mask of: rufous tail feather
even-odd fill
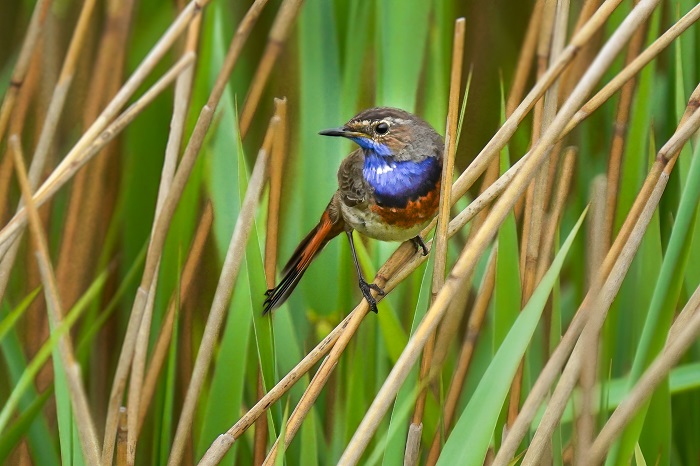
[[[327,210],[325,210],[317,226],[305,237],[297,247],[282,271],[282,279],[275,288],[267,291],[267,298],[264,303],[263,315],[283,304],[295,288],[306,270],[316,256],[330,240],[342,232],[343,228],[342,222],[333,223]]]

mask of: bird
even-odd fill
[[[348,138],[359,146],[342,161],[337,174],[338,189],[333,195],[318,223],[297,246],[281,273],[282,279],[273,289],[267,290],[263,308],[263,315],[282,305],[290,295],[313,260],[331,239],[343,233],[347,236],[358,277],[360,290],[373,312],[377,313],[377,303],[371,291],[383,296],[385,291],[377,285],[366,281],[360,269],[352,233],[354,229],[365,236],[383,241],[412,241],[424,255],[428,255],[428,248],[419,233],[428,225],[438,211],[444,146],[444,140],[431,125],[419,117],[404,110],[390,107],[373,107],[360,112],[341,127],[320,131],[319,135]]]

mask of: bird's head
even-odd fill
[[[397,160],[408,160],[423,159],[430,156],[441,157],[444,145],[442,138],[429,124],[420,118],[410,113],[400,109],[387,107],[376,107],[362,111],[341,127],[322,131],[318,134],[329,136],[341,136],[352,140],[367,152],[371,152],[384,157],[392,157]]]

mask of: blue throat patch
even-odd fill
[[[408,202],[425,195],[434,189],[441,176],[441,165],[436,157],[428,157],[420,162],[406,161],[396,161],[389,155],[385,155],[374,150],[375,149],[365,150],[365,159],[363,169],[363,176],[373,188],[376,201],[380,206],[402,208],[407,206]]]

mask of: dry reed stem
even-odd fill
[[[303,0],[283,0],[270,30],[265,50],[251,82],[251,86],[246,97],[239,121],[240,132],[242,139],[247,133],[272,69],[278,57],[287,38],[290,28],[297,16]]]
[[[531,153],[530,157],[493,208],[489,216],[470,243],[466,245],[438,297],[425,316],[383,385],[340,459],[340,465],[356,464],[378,425],[425,343],[429,334],[433,331],[444,314],[451,297],[459,286],[463,286],[463,280],[473,269],[478,259],[490,243],[498,228],[526,187],[533,178],[548,152],[548,148],[554,144],[568,121],[582,104],[636,28],[649,16],[660,0],[642,0],[620,25],[610,38],[587,71]]]
[[[10,79],[9,87],[4,95],[2,104],[0,107],[0,141],[2,140],[8,125],[17,96],[24,82],[35,48],[43,30],[46,19],[52,0],[39,0],[35,5],[17,60]]]
[[[127,457],[127,464],[131,465],[135,464],[136,445],[140,430],[138,426],[141,398],[149,341],[154,302],[160,259],[157,260],[150,285],[144,287],[149,289],[149,298],[143,311],[136,342],[129,381],[128,403],[127,403],[129,426]],[[175,172],[186,121],[194,73],[194,63],[178,77],[173,112],[160,181],[151,235],[155,236],[158,219],[171,189]],[[184,55],[195,53],[200,32],[201,17],[190,24]]]
[[[173,292],[169,301],[167,311],[157,340],[154,346],[143,386],[139,409],[138,423],[136,435],[138,436],[146,417],[151,400],[155,391],[159,375],[168,353],[178,306],[181,306],[189,294],[195,277],[195,273],[203,258],[204,247],[212,226],[213,218],[213,212],[211,202],[207,202],[203,212],[183,268],[180,288],[178,292]]]
[[[448,230],[450,219],[451,194],[457,138],[457,130],[459,113],[461,80],[464,51],[464,41],[466,22],[464,18],[457,18],[453,38],[452,60],[448,106],[448,113],[446,123],[444,156],[440,190],[440,201],[438,213],[436,230],[433,242],[434,265],[431,292],[431,305],[435,299],[444,282],[446,270]],[[433,353],[436,336],[434,332],[424,350],[421,363],[418,383],[424,387],[418,394],[411,423],[413,427],[409,432],[406,445],[406,453],[411,450],[418,452],[420,448],[423,415],[426,399],[428,386],[425,380],[429,373],[433,362]],[[405,465],[410,466],[414,464],[408,460],[418,461],[418,454],[411,455],[407,454],[404,460]]]
[[[56,269],[57,278],[65,306],[72,306],[87,286],[95,265],[94,261],[101,237],[99,221],[101,216],[110,214],[109,202],[102,192],[105,181],[104,169],[108,159],[114,159],[115,145],[106,148],[106,153],[86,169],[77,174],[70,192],[67,210],[62,226],[63,230]],[[82,117],[86,129],[97,118],[100,110],[118,90],[122,80],[126,50],[123,46],[128,37],[128,28],[105,27],[100,39],[96,59],[91,71],[91,77],[87,92],[87,99],[83,106]],[[129,12],[135,1],[130,0],[121,3]],[[112,8],[108,8],[109,12],[107,22],[111,22]],[[123,22],[128,23],[130,15],[123,17]],[[108,2],[113,7],[115,0]]]
[[[539,282],[544,275],[552,258],[557,228],[561,220],[563,213],[574,172],[577,154],[577,149],[574,147],[567,147],[564,152],[562,165],[558,183],[554,195],[551,211],[547,220],[547,226],[544,230],[543,233],[540,257],[541,259],[538,265],[537,281]]]
[[[196,406],[203,383],[204,384],[213,353],[232,294],[238,273],[245,255],[245,250],[255,217],[255,211],[265,184],[269,153],[275,133],[279,124],[279,117],[272,117],[263,144],[258,154],[231,238],[213,300],[183,405],[167,465],[173,466],[181,463],[185,445],[189,436]]]
[[[42,60],[42,53],[35,53],[32,58],[23,83],[17,94],[15,105],[7,131],[11,134],[15,134],[19,135],[23,134],[28,112],[31,104],[37,94],[36,90],[40,81],[41,70],[43,65]],[[10,206],[8,202],[11,184],[11,180],[15,178],[15,173],[13,165],[13,157],[9,152],[9,148],[5,146],[5,150],[0,165],[0,223],[5,220]],[[44,39],[41,37],[38,47],[42,47]]]
[[[494,247],[482,283],[471,313],[468,322],[459,357],[445,399],[442,419],[438,428],[434,435],[429,453],[426,462],[426,466],[434,466],[437,462],[440,452],[440,446],[441,430],[444,431],[444,437],[446,438],[450,430],[456,408],[470,365],[472,358],[493,291],[495,284],[496,261],[497,249]]]
[[[671,326],[665,346],[669,346],[671,342],[677,339],[681,331],[688,326],[689,323],[692,318],[697,312],[698,306],[700,306],[700,290],[696,289],[696,290],[686,304],[683,311],[680,312]]]
[[[275,114],[279,119],[279,123],[272,146],[272,152],[269,164],[269,186],[268,209],[265,248],[265,273],[267,288],[270,289],[274,288],[274,284],[276,272],[279,229],[279,215],[281,198],[283,170],[286,152],[287,102],[286,98],[279,99],[275,98]],[[268,432],[268,423],[267,416],[261,416],[256,420],[253,453],[253,465],[258,466],[264,462],[267,448]],[[262,379],[262,368],[258,366],[257,400],[261,399],[264,395],[264,387]]]
[[[583,352],[587,356],[582,362],[580,379],[581,393],[581,408],[575,421],[577,440],[574,445],[575,453],[586,451],[592,442],[595,428],[595,419],[593,410],[594,392],[598,363],[598,344],[599,332],[593,332],[590,339],[580,340]],[[590,188],[590,197],[591,213],[587,227],[586,250],[587,283],[594,283],[596,272],[600,269],[605,253],[610,248],[602,249],[605,241],[602,237],[604,233],[603,226],[605,221],[606,195],[606,178],[605,174],[599,174],[592,180]],[[544,454],[549,453],[549,448]]]
[[[532,62],[535,55],[543,9],[544,0],[537,0],[533,8],[526,32],[515,69],[515,75],[510,90],[506,104],[506,115],[509,116],[513,113],[522,99],[531,69]]]
[[[633,77],[621,88],[615,119],[613,136],[608,163],[605,216],[603,228],[603,239],[602,250],[607,251],[612,241],[614,220],[616,211],[618,191],[622,161],[630,114],[637,80]],[[639,54],[643,47],[646,29],[640,28],[630,42],[625,60],[625,66],[629,66]]]
[[[599,464],[615,439],[622,433],[624,428],[655,391],[656,387],[665,379],[672,368],[695,341],[700,333],[700,312],[696,312],[700,306],[700,287],[698,287],[682,313],[694,314],[684,328],[679,330],[676,339],[669,339],[663,350],[645,371],[637,383],[615,410],[604,426],[591,447],[585,454],[582,464],[587,465]]]
[[[269,174],[269,191],[265,251],[265,272],[268,290],[273,288],[276,274],[279,228],[279,217],[282,187],[283,171],[287,150],[287,98],[275,99],[276,113],[280,120],[270,159]]]
[[[32,200],[31,191],[18,136],[12,136],[9,141],[14,157],[14,163],[29,219],[30,229],[33,239],[42,279],[49,318],[54,328],[60,325],[63,319],[63,312],[48,249],[48,245],[38,212]],[[99,458],[99,446],[94,423],[89,409],[89,405],[81,379],[80,368],[75,358],[72,344],[69,334],[65,334],[59,339],[58,347],[61,363],[64,369],[74,416],[84,457],[88,464],[98,464]]]
[[[33,196],[36,204],[41,206],[42,198],[48,192],[55,188],[54,184],[85,150],[100,134],[117,115],[119,111],[138,88],[194,17],[198,15],[209,0],[193,0],[181,13],[143,60],[98,118],[82,136]],[[13,218],[0,232],[0,245],[6,248],[6,244],[26,222],[26,212],[22,209]],[[2,249],[3,256],[6,249]]]
[[[652,213],[669,178],[669,173],[682,146],[690,135],[694,126],[689,126],[692,112],[697,108],[700,95],[700,85],[694,92],[677,131],[658,153],[657,160],[652,167],[622,227],[604,261],[598,275],[600,283],[611,275],[613,270],[621,271],[620,265],[623,252],[629,249],[634,238],[640,235],[638,231],[643,225],[637,220],[643,217],[650,208]],[[595,283],[580,306],[563,337],[533,385],[519,416],[511,430],[511,434],[503,443],[496,457],[495,466],[505,466],[515,453],[519,443],[527,432],[539,406],[567,359],[588,321],[592,312],[582,311],[591,307],[591,302],[601,285]],[[693,114],[697,119],[698,115]]]
[[[128,426],[127,412],[126,407],[120,407],[119,414],[119,425],[117,434],[116,463],[117,466],[127,466],[127,448]]]
[[[127,327],[127,331],[121,351],[109,401],[108,412],[105,428],[105,439],[103,453],[103,463],[111,462],[117,421],[117,410],[122,397],[132,359],[135,343],[143,312],[148,300],[148,291],[156,271],[170,222],[200,150],[218,104],[227,84],[228,79],[250,32],[267,0],[256,0],[242,20],[232,40],[223,64],[207,102],[201,111],[174,177],[170,191],[154,226],[141,284],[137,293]],[[176,442],[175,449],[182,453],[181,448]]]
[[[29,168],[28,179],[31,192],[35,191],[45,167],[47,158],[50,150],[58,123],[74,76],[77,60],[81,51],[88,29],[90,17],[94,8],[95,0],[87,0],[83,5],[75,30],[72,37],[63,63],[58,82],[55,87],[41,131],[37,145]],[[20,241],[16,241],[3,257],[0,263],[0,300],[4,294],[19,248]],[[21,201],[18,210],[23,206]]]

